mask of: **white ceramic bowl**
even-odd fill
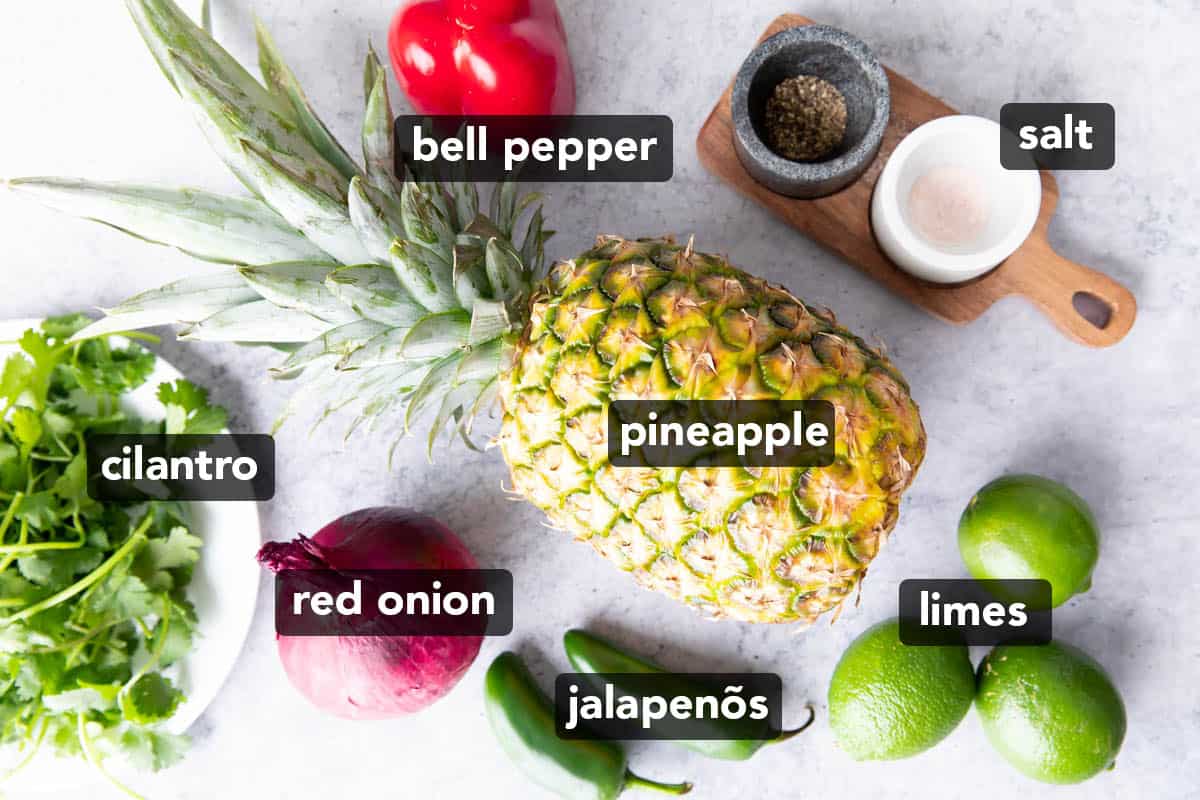
[[[875,187],[871,209],[872,226],[879,245],[898,267],[921,279],[939,283],[959,283],[984,274],[1004,261],[1025,241],[1035,225],[1041,202],[1041,179],[1038,170],[1008,170],[1000,165],[1000,137],[1013,135],[991,120],[976,116],[958,115],[935,119],[915,129],[896,147],[886,164]],[[951,246],[935,244],[919,232],[908,211],[908,200],[915,182],[929,171],[942,166],[967,170],[975,176],[987,208],[987,218],[980,232],[969,243]]]

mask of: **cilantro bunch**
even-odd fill
[[[118,751],[140,768],[159,769],[179,759],[187,740],[156,727],[173,714],[184,697],[165,671],[191,650],[196,614],[185,594],[202,541],[190,532],[186,509],[178,503],[158,502],[135,506],[98,502],[87,496],[86,433],[218,433],[226,424],[225,410],[208,404],[206,391],[184,380],[158,386],[157,396],[163,407],[161,421],[134,419],[121,409],[120,397],[143,384],[154,369],[155,355],[136,344],[117,348],[106,336],[72,343],[70,337],[90,321],[81,314],[47,319],[38,330],[26,331],[0,373],[0,546],[0,745],[19,748],[22,766],[47,744],[60,754],[82,756],[104,773],[103,758]]]

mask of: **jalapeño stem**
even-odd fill
[[[780,735],[771,740],[771,744],[786,741],[807,729],[813,722],[815,718],[815,709],[810,705],[805,707],[809,714],[808,719],[801,725],[797,728],[781,732]]]
[[[687,794],[693,788],[693,784],[689,782],[684,782],[672,784],[658,782],[643,778],[627,770],[625,780],[626,787],[634,787],[676,796]]]

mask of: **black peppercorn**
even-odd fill
[[[784,80],[777,85],[767,103],[765,118],[767,145],[780,156],[795,161],[814,161],[828,157],[841,143],[846,130],[847,111],[844,97],[833,84],[814,76],[803,75]]]

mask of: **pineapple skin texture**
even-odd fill
[[[806,625],[853,594],[897,521],[899,500],[923,459],[926,439],[919,412],[901,375],[883,355],[840,326],[829,312],[811,309],[787,291],[741,271],[719,256],[695,252],[668,239],[637,240],[601,236],[593,250],[555,265],[530,300],[530,316],[499,379],[503,418],[499,440],[516,491],[544,511],[553,525],[586,542],[645,587],[668,594],[713,618]],[[824,468],[615,468],[608,464],[605,420],[610,399],[824,399],[835,405],[836,461]]]

